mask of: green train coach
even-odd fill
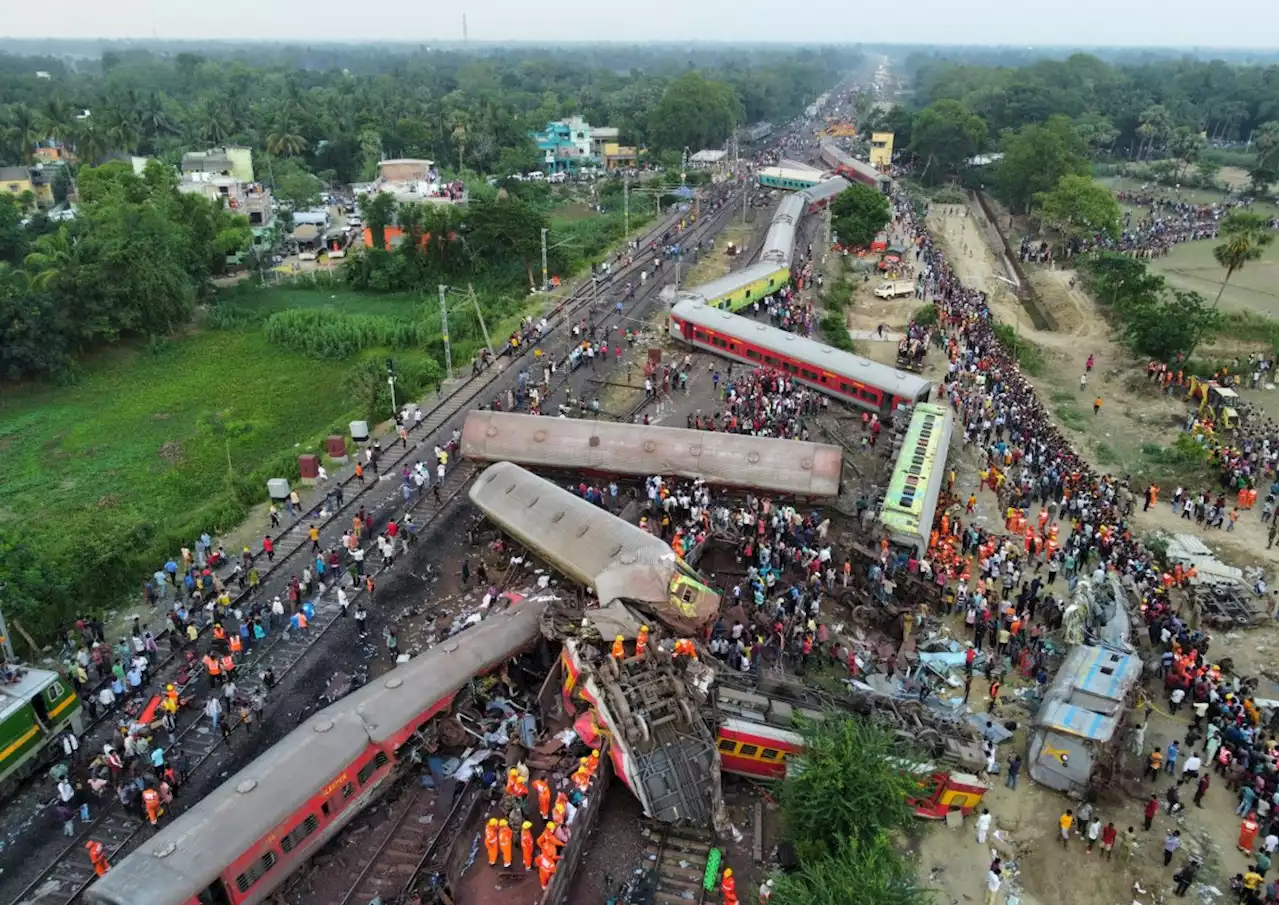
[[[5,666],[9,679],[0,677],[0,794],[8,794],[16,784],[44,763],[51,744],[66,729],[79,736],[83,730],[83,719],[80,700],[71,681],[58,672],[23,666]]]

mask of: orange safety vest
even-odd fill
[[[218,660],[209,655],[205,655],[203,660],[206,670],[210,676],[214,676],[219,675],[221,671]]]
[[[215,640],[224,640],[226,637],[225,629],[219,624],[214,624],[212,631],[212,635]]]
[[[238,633],[232,635],[229,640],[229,647],[232,653],[239,653],[242,651],[243,647],[240,635]]]
[[[221,659],[221,666],[224,672],[229,673],[235,669],[235,662],[231,655],[224,655]]]

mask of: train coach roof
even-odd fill
[[[803,360],[829,372],[877,387],[899,397],[917,399],[930,387],[930,380],[895,369],[796,334],[691,300],[677,302],[672,311],[672,316],[711,330],[727,333],[777,354]]]
[[[106,905],[172,905],[193,900],[253,844],[284,823],[283,833],[293,829],[287,822],[369,747],[406,725],[438,699],[450,697],[472,677],[531,643],[538,635],[543,604],[521,603],[442,643],[321,710],[160,831],[88,888],[89,901]]]
[[[850,182],[840,177],[835,177],[824,181],[800,193],[801,196],[807,198],[810,203],[833,197],[840,194],[850,187]]]
[[[761,249],[761,261],[772,261],[784,266],[790,264],[793,256],[796,232],[800,219],[804,214],[807,203],[803,193],[786,196],[780,203],[775,213]]]
[[[487,462],[508,461],[532,467],[553,467],[642,476],[667,475],[704,479],[709,483],[798,496],[833,497],[839,494],[842,461],[839,447],[818,443],[665,427],[558,418],[477,410],[469,413],[463,429],[462,455]]]
[[[788,262],[762,261],[717,278],[695,287],[690,287],[687,291],[681,290],[680,297],[698,299],[705,301],[731,295],[757,280],[764,279],[777,272]],[[777,288],[782,288],[783,282]]]
[[[719,599],[713,593],[700,602],[709,612],[684,613],[673,611],[668,586],[680,569],[672,549],[660,539],[513,463],[501,462],[489,466],[471,486],[469,497],[486,515],[525,546],[570,578],[594,589],[601,605],[620,598],[645,604],[666,620],[701,624],[718,610]]]

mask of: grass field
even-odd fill
[[[1143,180],[1125,176],[1098,177],[1096,181],[1115,191],[1137,192],[1162,197],[1175,198],[1182,201],[1198,204],[1208,204],[1223,200],[1226,196],[1224,192],[1197,188],[1184,187],[1177,190],[1151,182],[1143,192]],[[1255,211],[1274,216],[1278,207],[1274,203],[1256,202],[1250,206]]]
[[[1231,277],[1222,296],[1220,307],[1224,312],[1249,311],[1275,317],[1280,300],[1280,250],[1274,242],[1265,252],[1262,259],[1250,263]],[[1213,257],[1214,240],[1205,240],[1177,245],[1171,249],[1169,255],[1148,261],[1152,270],[1164,276],[1170,285],[1178,289],[1198,291],[1210,300],[1217,296],[1225,272]]]
[[[218,292],[218,302],[258,311],[265,315],[292,308],[325,309],[354,314],[373,314],[391,317],[412,317],[423,304],[438,306],[437,296],[433,295],[426,299],[403,294],[372,294],[353,291],[337,281],[332,289],[282,285],[261,290],[251,284],[245,284]]]

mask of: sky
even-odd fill
[[[368,7],[345,0],[224,0],[214,4],[162,0],[58,0],[55,16],[45,4],[11,2],[0,26],[4,37],[251,39],[345,42],[372,41],[423,42],[461,39],[463,12],[472,41],[669,41],[675,38],[724,41],[871,42],[946,44],[1168,46],[1209,48],[1276,47],[1280,29],[1280,5],[1274,0],[1225,0],[1206,6],[1203,0],[1078,0],[1043,3],[1032,0],[922,0],[884,4],[857,3],[846,0],[809,0],[797,8],[774,0],[653,0],[645,3],[542,4],[521,0],[383,0]]]

